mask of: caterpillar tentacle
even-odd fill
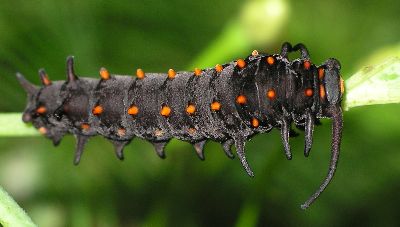
[[[338,159],[339,159],[341,139],[342,133],[343,122],[342,115],[342,110],[340,106],[336,107],[329,108],[329,113],[332,119],[332,138],[331,159],[328,173],[325,179],[316,192],[303,204],[301,206],[302,209],[307,209],[320,195],[325,189],[331,181],[336,171]]]
[[[210,68],[181,72],[170,69],[165,73],[149,73],[137,68],[136,76],[124,76],[112,74],[104,67],[99,69],[100,79],[78,77],[74,70],[74,57],[67,57],[66,81],[51,81],[44,69],[38,70],[43,87],[37,87],[26,80],[21,74],[17,72],[17,78],[28,96],[28,102],[22,118],[24,122],[32,122],[37,129],[57,145],[65,134],[74,134],[77,140],[74,164],[79,164],[84,146],[91,136],[102,135],[113,143],[117,158],[124,159],[123,150],[136,136],[152,143],[158,156],[165,158],[164,148],[173,137],[191,143],[200,159],[204,160],[204,145],[209,140],[220,142],[226,155],[230,158],[234,158],[230,147],[235,146],[239,160],[249,176],[254,176],[245,154],[245,142],[256,134],[269,132],[274,128],[280,129],[282,141],[286,158],[290,160],[292,155],[288,137],[299,135],[292,128],[292,124],[305,131],[304,155],[308,156],[311,149],[314,126],[319,124],[318,118],[330,117],[333,121],[332,159],[328,176],[318,190],[302,207],[307,208],[320,194],[331,180],[336,168],[339,151],[342,123],[341,102],[343,91],[340,81],[340,65],[338,61],[331,58],[318,67],[310,61],[309,52],[303,44],[293,46],[289,43],[284,43],[280,54],[264,54],[254,51],[248,57]],[[299,50],[301,55],[300,59],[289,60],[288,54]]]

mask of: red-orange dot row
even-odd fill
[[[236,62],[236,65],[240,68],[244,68],[246,66],[246,62],[242,59],[238,59]]]
[[[311,88],[306,88],[308,89],[304,89],[306,90],[304,91],[306,96],[308,97],[312,97],[313,95],[313,89]]]
[[[251,125],[255,128],[259,127],[259,120],[255,118],[252,118],[251,123]]]
[[[194,69],[194,73],[196,76],[200,76],[202,72],[202,70],[198,68],[196,68]]]
[[[219,64],[218,63],[215,67],[215,70],[218,72],[222,72],[223,68],[223,66]]]
[[[237,96],[236,101],[237,104],[243,105],[247,103],[247,99],[246,96],[242,95],[238,95],[240,96]]]
[[[320,67],[319,69],[318,67],[318,77],[321,81],[323,79],[324,75],[324,68]]]
[[[306,61],[305,60],[303,64],[304,68],[304,69],[309,70],[311,66],[311,62],[307,60]]]
[[[43,74],[45,75],[41,78],[44,85],[47,86],[52,84],[51,80],[49,79],[47,74]]]
[[[269,89],[267,92],[267,97],[271,100],[275,99],[276,97],[276,93],[274,89]]]
[[[44,114],[48,111],[47,110],[45,106],[40,106],[36,109],[36,113],[39,114]]]
[[[171,69],[169,69],[168,72],[168,78],[170,79],[174,79],[176,75],[176,74],[175,70]]]
[[[269,65],[273,65],[275,62],[275,58],[271,56],[269,56],[269,58],[268,56],[266,60]]]
[[[212,102],[210,106],[211,108],[211,110],[215,111],[219,111],[221,108],[221,104],[219,102],[215,101],[213,102]]]
[[[165,117],[169,117],[171,113],[171,108],[167,106],[163,106],[160,112],[161,115]]]
[[[107,80],[110,79],[110,74],[108,70],[106,68],[102,67],[99,72],[100,76],[103,80]]]
[[[103,113],[103,107],[99,105],[95,106],[92,110],[93,115],[99,115]]]
[[[138,70],[137,68],[136,75],[138,79],[143,79],[145,76],[145,74],[143,70],[139,68]]]
[[[340,90],[342,95],[345,91],[345,88],[344,81],[342,77],[340,77]]]
[[[194,104],[189,104],[186,109],[186,112],[190,115],[192,115],[196,112],[196,108]]]

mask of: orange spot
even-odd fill
[[[236,62],[237,66],[240,68],[244,68],[246,66],[246,62],[242,59],[238,59]]]
[[[219,64],[218,63],[215,67],[215,69],[217,72],[221,72],[223,70],[223,66]]]
[[[100,72],[100,76],[103,80],[107,80],[110,79],[110,75],[107,69],[103,67],[101,68],[99,74]]]
[[[36,109],[36,113],[40,114],[44,114],[48,111],[47,110],[45,106],[41,106]]]
[[[99,105],[95,106],[92,110],[92,113],[95,115],[99,115],[103,112],[103,108]]]
[[[47,134],[47,129],[44,127],[40,127],[38,130],[40,134],[44,135]]]
[[[167,106],[163,106],[160,112],[161,115],[165,117],[169,117],[169,116],[171,113],[171,108]]]
[[[215,102],[211,103],[211,109],[214,111],[219,111],[221,108],[221,104],[219,102],[213,101]]]
[[[267,63],[270,65],[273,65],[275,61],[275,59],[271,56],[270,55],[267,59]]]
[[[273,100],[276,96],[276,94],[274,90],[273,89],[269,89],[267,92],[267,97],[271,100]]]
[[[324,77],[324,68],[320,67],[318,70],[318,76],[320,80]]]
[[[137,68],[136,75],[138,79],[143,79],[145,76],[145,74],[143,70],[139,68],[138,70]]]
[[[252,118],[251,123],[251,125],[255,128],[259,127],[259,120],[255,118]]]
[[[90,125],[86,123],[85,123],[81,124],[82,131],[83,130],[85,130],[86,131],[90,129]]]
[[[117,132],[117,134],[121,137],[122,137],[126,135],[126,129],[122,128],[119,128]]]
[[[202,72],[202,70],[198,68],[196,68],[194,69],[194,73],[196,76],[200,76]]]
[[[340,77],[340,86],[341,94],[343,94],[345,90],[345,88],[344,81],[342,77]]]
[[[46,86],[51,85],[51,83],[52,83],[48,77],[48,76],[46,73],[45,75],[42,79],[43,84]]]
[[[303,65],[306,70],[309,70],[311,66],[311,65],[310,61],[304,61]]]
[[[313,95],[313,89],[312,88],[309,88],[305,89],[305,95],[309,97],[312,97]]]
[[[128,114],[131,115],[137,115],[139,112],[139,108],[137,106],[133,105],[128,109]]]
[[[241,105],[243,105],[247,103],[247,99],[246,96],[242,95],[239,95],[238,97],[237,95],[236,102],[237,103]]]
[[[259,54],[260,53],[256,50],[253,50],[251,54],[253,56],[258,56]]]
[[[176,75],[176,73],[173,69],[169,69],[168,72],[168,78],[170,79],[174,79]]]
[[[162,136],[164,134],[163,130],[160,130],[158,129],[154,131],[154,135],[158,137]]]
[[[196,129],[192,127],[188,129],[188,133],[190,134],[194,134],[196,131]]]
[[[186,109],[186,112],[191,115],[195,113],[196,109],[195,105],[191,104],[189,104]]]
[[[320,87],[320,96],[323,100],[324,99],[326,95],[324,86],[321,84]]]

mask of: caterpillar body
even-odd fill
[[[213,140],[221,143],[228,157],[233,158],[231,150],[233,144],[236,148],[236,153],[248,175],[253,176],[253,172],[246,160],[245,151],[245,142],[256,134],[268,132],[277,127],[280,131],[286,157],[289,161],[292,157],[289,140],[292,125],[305,130],[305,140],[304,155],[308,156],[311,148],[314,126],[320,118],[332,118],[332,128],[331,162],[327,176],[319,188],[301,207],[305,209],[322,193],[332,179],[336,169],[340,149],[342,126],[342,118],[341,101],[344,91],[343,81],[340,76],[340,64],[336,59],[330,58],[318,67],[311,62],[307,48],[302,44],[293,45],[284,43],[280,54],[262,54],[255,51],[245,59],[240,59],[208,69],[196,69],[192,72],[177,72],[171,69],[166,73],[147,73],[138,68],[136,76],[122,76],[111,74],[104,68],[100,68],[100,79],[79,77],[74,73],[73,57],[67,57],[67,81],[51,81],[42,68],[39,73],[43,86],[37,87],[26,80],[21,73],[17,73],[17,78],[28,95],[28,103],[22,117],[24,122],[30,122],[43,134],[57,145],[65,134],[72,133],[77,139],[74,165],[79,163],[85,143],[91,136],[102,135],[114,144],[117,157],[123,160],[123,149],[135,136],[149,141],[153,144],[157,153],[161,158],[165,157],[164,148],[170,139],[175,138],[192,143],[199,158],[204,159],[203,147],[207,140]],[[300,50],[301,57],[290,61],[287,54]]]

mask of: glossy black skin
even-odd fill
[[[256,134],[267,132],[274,128],[280,129],[287,159],[292,157],[289,144],[289,134],[292,124],[305,130],[305,155],[308,156],[311,147],[314,124],[317,119],[326,117],[334,119],[332,134],[332,160],[328,175],[321,187],[302,207],[307,208],[322,192],[333,177],[338,159],[342,125],[340,104],[342,95],[340,88],[340,63],[334,59],[329,59],[323,64],[319,66],[311,64],[309,68],[304,67],[304,61],[310,61],[307,49],[301,43],[293,47],[288,43],[284,43],[280,54],[269,55],[265,54],[251,55],[245,59],[246,66],[241,68],[233,61],[223,65],[223,72],[217,72],[215,68],[204,69],[199,77],[192,72],[178,72],[175,78],[169,79],[167,74],[147,73],[143,79],[130,76],[111,75],[109,80],[86,78],[79,78],[75,75],[72,56],[67,59],[67,81],[56,81],[39,88],[26,81],[21,74],[17,74],[19,80],[28,94],[28,103],[22,119],[26,122],[31,122],[37,128],[45,127],[45,135],[57,145],[65,133],[73,133],[78,139],[74,163],[78,164],[85,144],[88,138],[99,134],[111,140],[114,144],[118,158],[123,159],[122,148],[135,137],[143,138],[153,143],[159,156],[165,158],[164,147],[171,138],[175,138],[192,143],[200,159],[204,159],[203,146],[208,139],[221,142],[227,155],[233,158],[230,148],[234,144],[242,164],[249,175],[254,176],[246,160],[244,147],[247,140]],[[299,50],[303,57],[291,61],[287,58],[288,53]],[[169,106],[172,111],[168,117],[161,116],[160,111],[163,105]],[[139,113],[134,116],[127,114],[128,109],[134,104],[139,108]],[[196,105],[196,112],[193,116],[186,113],[188,103]],[[235,102],[237,95],[246,95],[247,103],[242,105]],[[93,115],[92,108],[98,105],[102,106],[104,111],[101,115]],[[221,103],[221,109],[217,111],[211,110],[210,105],[214,101]],[[45,106],[47,110],[46,114],[37,114],[36,109],[40,106]],[[266,94],[271,88],[276,92],[276,98],[270,99]],[[326,97],[320,98],[320,84],[325,87]],[[324,77],[320,80],[317,73],[320,67],[324,68]],[[259,127],[253,127],[250,121],[254,118],[259,119]],[[307,88],[313,89],[313,96],[309,97],[304,94]],[[39,73],[44,83],[47,76],[42,69]],[[272,56],[275,63],[269,64],[266,58]],[[90,129],[82,129],[82,124],[90,124]],[[118,134],[120,128],[126,129],[124,135]]]

